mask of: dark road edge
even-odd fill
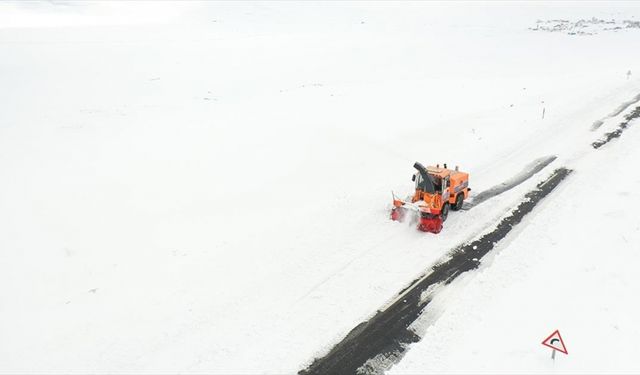
[[[408,349],[409,344],[419,341],[420,337],[408,328],[424,311],[433,297],[423,298],[423,292],[438,285],[446,286],[463,273],[476,269],[481,263],[481,259],[495,247],[539,202],[556,188],[573,171],[566,168],[558,168],[547,179],[539,183],[535,189],[527,193],[519,204],[508,216],[501,220],[493,230],[472,241],[461,245],[452,250],[450,259],[433,267],[431,272],[414,282],[409,288],[405,289],[395,301],[383,310],[378,311],[374,316],[352,329],[341,342],[337,344],[324,356],[316,359],[306,368],[300,371],[300,375],[315,374],[337,374],[380,373],[398,361]],[[377,368],[369,363],[368,360],[381,356],[388,360],[380,362],[387,363],[384,368]]]
[[[592,143],[593,149],[598,149],[612,140],[621,136],[621,135],[628,127],[630,122],[636,118],[640,117],[640,106],[638,106],[630,113],[625,116],[623,122],[621,122],[615,130],[611,132],[605,133],[604,137]]]

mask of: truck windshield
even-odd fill
[[[442,179],[439,177],[435,176],[433,177],[432,177],[435,190],[439,192],[442,192],[443,188],[442,183]]]
[[[432,181],[430,176],[429,175],[429,180],[425,181],[423,178],[421,173],[416,173],[415,184],[415,188],[423,191],[429,193],[434,193],[435,191],[433,181]]]

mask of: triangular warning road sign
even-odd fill
[[[556,330],[548,337],[542,342],[542,345],[544,345],[561,352],[565,354],[568,354],[566,347],[559,332],[559,330]]]

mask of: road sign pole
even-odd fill
[[[552,349],[552,357],[551,355],[552,360],[556,361],[555,360],[555,356],[556,350],[554,349]]]

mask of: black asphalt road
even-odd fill
[[[422,293],[432,286],[446,285],[463,273],[477,268],[485,255],[489,252],[545,197],[551,192],[572,172],[567,168],[559,168],[546,180],[538,184],[536,188],[528,193],[517,207],[490,232],[471,242],[463,244],[454,250],[449,260],[434,267],[423,277],[416,280],[399,294],[399,298],[387,308],[378,312],[370,319],[357,326],[325,356],[315,359],[309,367],[299,372],[299,374],[337,374],[378,373],[384,370],[371,365],[368,360],[381,355],[391,364],[398,361],[403,355],[409,344],[418,341],[419,337],[408,328],[427,308],[431,300],[421,298]]]

